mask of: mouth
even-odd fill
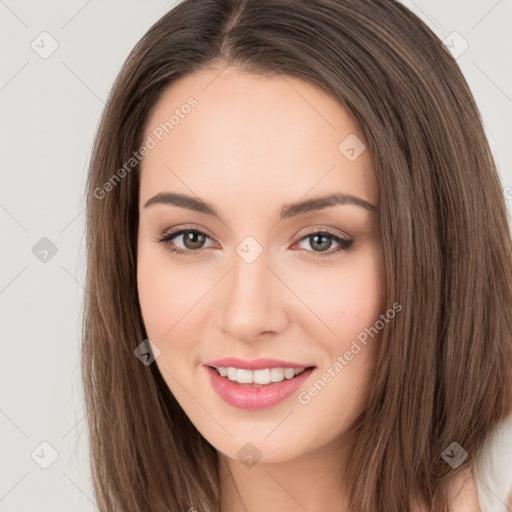
[[[315,370],[317,366],[302,366],[294,362],[293,367],[276,366],[251,370],[247,368],[239,368],[232,366],[223,366],[203,365],[207,373],[211,386],[223,401],[233,407],[246,410],[267,409],[280,404],[298,392],[306,383],[311,375]]]
[[[284,381],[289,381],[306,371],[312,370],[316,366],[276,367],[262,368],[254,370],[243,368],[239,368],[231,366],[214,366],[206,365],[220,376],[234,383],[244,387],[266,387]]]

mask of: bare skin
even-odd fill
[[[462,473],[455,480],[452,487],[450,496],[452,501],[452,508],[453,512],[480,512],[480,508],[478,502],[478,497],[475,479],[472,473],[469,470]]]
[[[376,207],[379,201],[378,186],[371,156],[364,149],[351,161],[338,145],[351,135],[351,146],[366,147],[365,137],[354,119],[330,95],[293,78],[255,77],[232,69],[204,71],[181,79],[166,90],[146,124],[145,138],[193,95],[198,105],[158,142],[142,161],[139,205],[138,272],[139,299],[148,336],[161,350],[156,362],[168,386],[194,425],[220,453],[222,512],[294,512],[302,507],[310,512],[337,512],[349,510],[345,491],[339,488],[338,470],[346,464],[347,431],[365,407],[378,352],[380,335],[373,336],[324,387],[305,404],[293,396],[269,408],[248,411],[226,403],[211,386],[204,362],[230,356],[251,359],[263,357],[313,364],[316,368],[300,391],[304,392],[345,353],[353,347],[352,342],[392,306],[384,303],[381,244],[376,232],[376,212],[356,204],[340,204],[285,219],[278,218],[284,205],[337,192],[351,195]],[[205,200],[219,212],[219,218],[169,204],[145,205],[149,199],[162,192],[174,192]],[[165,246],[156,239],[185,227],[206,234],[204,247],[192,249],[180,234]],[[308,235],[326,230],[354,243],[348,251],[333,239],[324,257]],[[264,250],[251,264],[239,256],[236,248],[249,236]],[[259,462],[249,467],[238,454],[249,442],[258,449]],[[183,256],[171,252],[171,245],[187,252]]]

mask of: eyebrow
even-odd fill
[[[294,203],[289,203],[284,205],[281,210],[280,215],[281,220],[316,211],[332,206],[349,204],[358,206],[372,212],[376,212],[376,207],[363,199],[348,194],[338,193],[334,193],[329,195],[321,196]],[[152,197],[145,203],[144,208],[148,207],[155,204],[164,204],[173,205],[202,213],[220,219],[220,217],[214,207],[201,199],[186,195],[168,192],[161,192]]]

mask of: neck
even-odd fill
[[[348,512],[348,501],[343,488],[342,471],[346,458],[347,450],[334,443],[309,452],[291,460],[271,462],[258,462],[252,466],[247,466],[243,462],[220,455],[221,512],[256,512],[278,510],[282,512],[295,512],[301,508],[311,512]]]

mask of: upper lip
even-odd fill
[[[269,358],[263,358],[252,360],[246,360],[234,357],[229,357],[220,359],[208,361],[203,365],[217,368],[220,367],[233,367],[240,369],[256,370],[270,368],[306,368],[316,366],[308,363],[306,364]]]

